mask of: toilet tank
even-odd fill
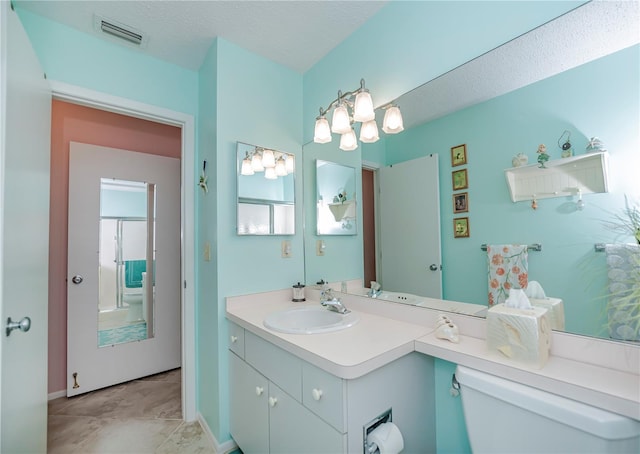
[[[605,411],[567,398],[458,365],[455,375],[460,385],[464,415],[471,447],[474,454],[487,453],[559,454],[572,453],[640,453],[640,421]]]

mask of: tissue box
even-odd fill
[[[515,361],[538,368],[542,368],[548,360],[551,341],[551,331],[548,315],[548,309],[535,306],[531,309],[518,309],[507,307],[503,304],[496,304],[487,311],[487,342],[489,350],[496,350],[506,357]]]
[[[550,325],[552,330],[564,331],[565,327],[565,322],[563,300],[558,298],[547,297],[542,299],[534,298],[529,298],[531,305],[548,309],[548,316]]]

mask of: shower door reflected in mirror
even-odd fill
[[[100,193],[99,293],[98,304],[98,346],[102,347],[129,342],[139,341],[153,337],[154,257],[155,222],[155,185],[149,183],[105,178],[101,178]]]

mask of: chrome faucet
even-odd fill
[[[375,281],[371,281],[370,284],[370,289],[368,293],[367,292],[367,296],[372,298],[376,298],[382,293],[382,289],[380,284],[379,283]]]
[[[320,301],[321,305],[329,310],[342,314],[347,314],[351,311],[345,307],[339,298],[336,298],[333,294],[331,288],[325,285],[322,289]]]

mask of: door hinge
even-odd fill
[[[185,279],[183,283],[184,289],[188,288],[187,287],[187,282]]]

